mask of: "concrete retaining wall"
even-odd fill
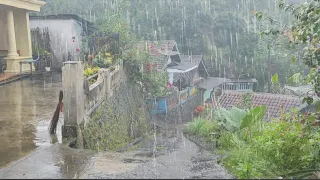
[[[86,89],[84,85],[84,67],[82,63],[78,61],[69,61],[64,63],[62,70],[62,80],[64,97],[63,101],[65,105],[64,114],[64,124],[62,127],[62,134],[63,138],[77,138],[79,132],[79,127],[82,123],[85,127],[88,122],[90,115],[101,105],[103,101],[111,97],[114,93],[119,87],[120,83],[124,78],[124,74],[122,64],[113,67],[109,69],[101,69],[98,75],[98,80],[88,88],[88,91],[85,91]]]
[[[192,121],[193,117],[193,113],[196,108],[201,104],[201,98],[200,93],[197,93],[188,99],[188,100],[181,104],[178,104],[172,108],[166,113],[168,114],[158,114],[154,116],[156,119],[156,121],[164,121],[170,124],[179,124],[188,122]]]
[[[107,100],[102,103],[95,113],[93,113],[83,132],[85,144],[85,147],[94,150],[118,150],[122,147],[136,138],[140,137],[148,131],[150,118],[145,101],[139,87],[136,85],[126,80],[125,80],[120,83],[119,88],[116,89],[113,96],[112,96]]]

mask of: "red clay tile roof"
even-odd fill
[[[173,40],[162,40],[160,41],[148,41],[140,42],[137,44],[137,48],[139,52],[140,52],[146,49],[146,46],[150,56],[155,59],[155,63],[159,66],[157,66],[159,70],[165,68],[168,60],[168,57],[166,56],[174,55],[180,53],[177,51],[173,51],[175,50],[174,47],[176,44],[177,43]]]
[[[150,54],[153,55],[157,56],[164,55],[173,55],[179,53],[178,51],[174,49],[174,47],[176,44],[177,43],[173,40],[163,40],[161,41],[153,41],[141,42],[138,44],[138,48],[139,50],[143,50],[146,49],[146,45],[147,45],[147,49]]]
[[[285,95],[276,94],[264,93],[253,93],[252,99],[252,103],[254,107],[256,107],[262,105],[266,105],[267,107],[267,111],[265,116],[264,119],[269,119],[272,117],[279,117],[280,115],[280,105],[283,104],[284,112],[288,112],[291,108],[295,108],[299,107],[302,103],[300,99],[298,97]],[[241,101],[242,103],[242,98],[245,93],[244,92],[230,91],[225,91],[218,99],[220,106],[224,108],[228,109],[234,106],[240,105]]]

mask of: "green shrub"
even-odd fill
[[[204,122],[201,128],[200,129],[199,135],[200,134],[202,136],[210,136],[210,134],[216,132],[218,130],[218,126],[217,123],[207,120],[205,121]]]
[[[200,136],[204,138],[205,138],[206,141],[209,141],[215,139],[215,137],[211,134],[216,132],[218,132],[217,131],[219,127],[217,123],[212,121],[203,119],[202,117],[198,117],[188,124],[187,129],[188,132],[194,135]]]
[[[220,147],[228,157],[223,160],[224,165],[235,175],[239,178],[273,178],[287,174],[291,172],[307,169],[319,168],[319,147],[320,137],[319,132],[309,131],[307,127],[296,122],[296,123],[282,121],[276,121],[278,122],[263,123],[263,129],[259,130],[255,127],[255,131],[248,141],[244,141],[239,137],[241,133],[230,133],[226,132],[222,133],[219,141]]]
[[[217,110],[216,109],[213,116],[213,120],[218,122],[219,125],[224,129],[229,130],[227,131],[232,131],[236,130],[240,128],[241,120],[246,116],[247,112],[244,110],[234,107],[232,109],[228,110],[221,108]]]
[[[223,161],[223,165],[233,174],[238,178],[242,179],[259,178],[263,177],[265,178],[269,178],[276,177],[274,173],[273,173],[275,170],[276,172],[277,168],[274,164],[272,164],[268,161],[262,158],[250,147],[245,146],[241,146],[241,148],[235,148],[228,152],[228,156]],[[269,171],[272,169],[273,172]]]
[[[299,177],[309,177],[320,167],[320,132],[319,128],[311,127],[309,122],[303,124],[299,123],[300,116],[294,117],[289,114],[285,115],[286,122],[277,120],[272,122],[266,122],[262,121],[266,110],[266,106],[262,106],[251,109],[248,113],[246,111],[236,108],[230,110],[220,109],[214,113],[214,121],[207,121],[200,118],[195,119],[188,127],[193,134],[206,138],[209,142],[214,140],[208,136],[214,132],[219,132],[220,136],[218,141],[219,149],[218,151],[227,156],[222,161],[225,167],[238,178],[275,178],[281,176],[285,176],[289,177],[293,174]],[[310,122],[314,122],[314,118],[307,118]]]
[[[188,124],[188,132],[193,133],[191,134],[196,134],[200,133],[200,131],[202,127],[204,124],[205,120],[203,118],[199,117],[197,117],[197,118],[193,120],[193,121]]]
[[[253,137],[250,144],[252,148],[256,149],[261,157],[277,165],[280,171],[286,172],[294,170],[300,170],[314,166],[312,162],[315,157],[313,155],[317,147],[315,142],[319,142],[319,137],[315,136],[316,134],[306,131],[304,127],[298,122],[294,123],[280,121],[276,122],[268,123],[267,127],[262,131],[260,135]]]

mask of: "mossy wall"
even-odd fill
[[[150,116],[146,104],[144,100],[143,95],[138,87],[129,81],[126,81],[121,83],[120,87],[116,93],[108,100],[103,103],[99,108],[92,116],[90,120],[86,126],[82,131],[83,136],[84,140],[84,144],[85,148],[86,148],[98,151],[106,150],[113,151],[117,150],[122,147],[134,140],[136,138],[140,137],[148,132],[149,126],[149,122]]]

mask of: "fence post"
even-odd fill
[[[107,94],[106,92],[106,94],[108,98],[112,96],[111,88],[112,84],[111,86],[112,80],[112,74],[114,74],[109,71],[106,78],[106,84],[107,82],[106,86],[107,84],[106,89]]]
[[[84,68],[83,64],[79,61],[69,61],[65,62],[62,68],[62,81],[64,97],[64,123],[62,127],[62,138],[78,138],[76,134],[79,134],[80,128],[79,126],[82,122],[84,118],[84,103],[85,97],[83,85],[84,80],[84,76],[83,74]]]

